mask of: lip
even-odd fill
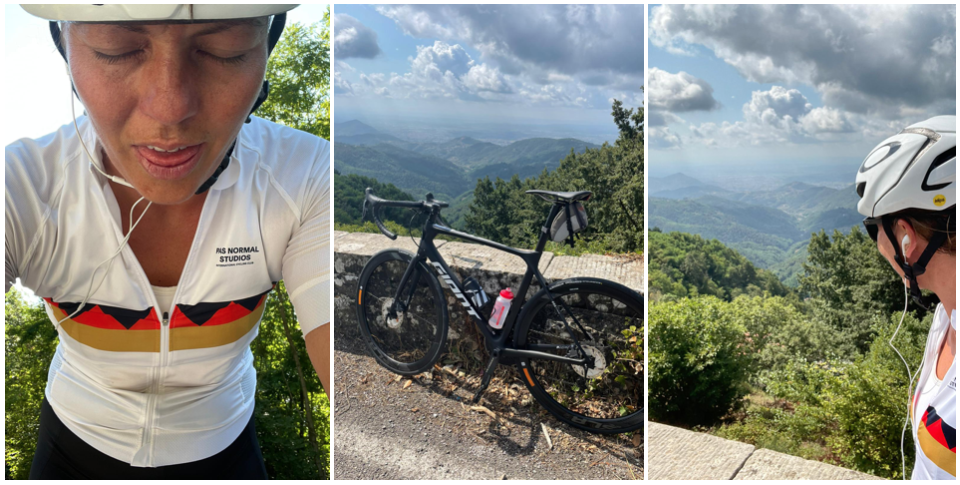
[[[194,169],[200,160],[205,143],[193,145],[172,143],[148,143],[133,146],[142,166],[149,174],[158,179],[165,180],[176,180],[184,177]],[[173,150],[180,147],[187,147],[175,152],[160,152],[146,147],[151,146],[166,150]]]

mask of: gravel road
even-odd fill
[[[592,434],[569,427],[543,411],[509,369],[500,370],[481,402],[483,409],[473,407],[470,400],[479,383],[479,375],[439,370],[410,378],[397,376],[382,368],[366,352],[361,342],[341,333],[335,324],[334,478],[342,479],[643,479],[643,445],[627,435],[609,436]]]

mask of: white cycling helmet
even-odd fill
[[[156,4],[148,5],[128,4],[22,4],[22,8],[30,14],[51,21],[104,22],[145,21],[174,21],[179,20],[206,21],[261,17],[282,14],[294,8],[296,4]]]
[[[911,264],[905,260],[900,246],[896,241],[894,226],[898,215],[923,215],[951,210],[955,213],[956,199],[956,116],[939,116],[907,127],[898,134],[885,140],[872,150],[861,165],[856,178],[856,189],[861,198],[857,210],[866,217],[864,224],[871,237],[876,241],[880,228],[884,230],[895,251],[895,261],[902,269],[909,282],[911,294],[918,303],[923,304],[917,278],[925,272],[928,263],[950,234],[955,234],[956,218],[951,216],[944,222],[939,222],[932,237],[917,261]]]
[[[125,4],[23,4],[20,6],[30,14],[48,20],[50,32],[56,47],[65,61],[70,63],[61,39],[62,34],[58,22],[204,22],[273,16],[268,35],[268,57],[279,40],[285,25],[286,12],[298,6],[297,4],[157,4],[149,5]],[[198,188],[197,194],[203,193],[211,187],[229,164],[235,143],[228,150],[223,160],[211,177]],[[269,82],[264,80],[259,94],[251,110],[250,115],[267,99],[269,92]],[[246,122],[252,122],[248,114]]]
[[[886,139],[873,149],[863,162],[856,177],[856,189],[861,198],[857,207],[859,212],[867,217],[878,217],[908,209],[940,211],[956,205],[956,116],[938,116],[917,124],[910,125],[898,134]]]

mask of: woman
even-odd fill
[[[940,299],[928,336],[915,394],[911,388],[909,411],[917,451],[912,479],[956,479],[956,230],[956,116],[939,116],[911,126],[877,146],[864,160],[856,179],[856,189],[861,198],[857,209],[865,216],[864,225],[883,255],[901,276],[913,297],[919,301],[921,289],[932,291]]]
[[[290,5],[28,5],[26,11],[51,21],[51,32],[64,59],[76,93],[89,114],[43,138],[19,140],[6,148],[6,289],[17,278],[44,300],[61,339],[50,368],[31,478],[267,478],[252,422],[256,379],[249,344],[256,336],[267,293],[283,278],[298,315],[312,361],[325,388],[329,390],[329,246],[329,145],[324,139],[248,116],[266,99],[268,88],[264,78],[268,56],[279,38]]]

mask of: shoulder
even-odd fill
[[[308,133],[256,117],[251,117],[252,121],[244,126],[237,140],[244,148],[258,153],[260,165],[276,171],[291,171],[295,173],[303,173],[319,164],[329,165],[330,145],[328,141]]]
[[[5,186],[8,202],[12,198],[14,202],[25,202],[32,198],[37,198],[43,202],[49,202],[58,192],[64,177],[64,168],[79,159],[81,154],[77,135],[73,125],[65,125],[56,131],[36,139],[23,138],[5,146]]]
[[[263,171],[268,174],[270,185],[280,193],[282,198],[299,208],[297,212],[314,201],[325,196],[328,190],[330,175],[330,145],[328,141],[311,134],[252,116],[252,122],[245,125],[237,139],[243,150],[254,154],[257,161],[257,172]]]

